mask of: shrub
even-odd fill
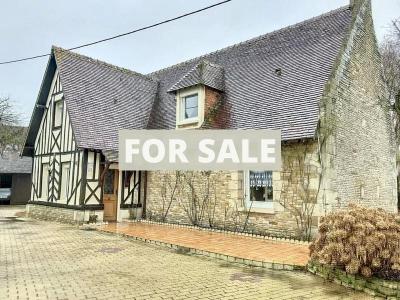
[[[348,273],[355,275],[360,274],[365,277],[375,276],[386,279],[396,280],[400,280],[400,225],[398,216],[388,213],[381,209],[370,209],[355,205],[350,205],[348,209],[342,211],[338,211],[321,218],[319,229],[319,234],[315,241],[310,245],[311,260],[324,265],[329,265],[344,270]]]

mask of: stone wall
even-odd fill
[[[317,145],[314,141],[307,143],[294,143],[282,145],[282,171],[273,173],[274,202],[273,209],[259,209],[253,206],[250,211],[245,202],[244,172],[233,171],[206,173],[185,173],[185,175],[165,172],[147,172],[146,218],[152,220],[191,225],[195,223],[200,226],[215,227],[227,230],[242,231],[246,222],[245,231],[260,234],[291,237],[299,235],[295,210],[302,210],[304,200],[312,205],[316,202],[320,169],[318,161]],[[191,193],[194,190],[198,197],[197,206],[193,206],[193,197]],[[186,175],[194,180],[184,180],[183,184],[175,184],[177,175],[180,183]],[[209,195],[208,200],[204,201],[207,190],[207,182],[210,183]],[[172,192],[176,186],[174,197],[170,202]],[[193,182],[193,189],[188,186],[188,181]],[[313,225],[317,225],[317,220],[312,218]],[[192,215],[198,213],[197,217]]]
[[[397,210],[397,199],[395,153],[395,145],[388,100],[386,94],[384,83],[381,76],[381,61],[374,32],[371,10],[371,0],[357,0],[353,9],[353,28],[348,37],[339,59],[336,64],[336,69],[326,89],[321,105],[320,141],[322,146],[323,187],[320,194],[321,214],[340,207],[346,206],[351,202],[356,202],[371,207],[381,207],[392,212]]]
[[[327,280],[333,281],[338,284],[357,290],[366,292],[370,295],[380,297],[387,299],[400,299],[400,286],[399,282],[380,279],[378,278],[365,278],[357,275],[353,275],[349,274],[344,271],[328,266],[321,265],[316,263],[309,263],[308,270],[312,273],[322,277]]]
[[[307,208],[311,217],[308,221],[315,227],[318,223],[317,217],[335,209],[346,206],[351,202],[357,202],[372,207],[382,207],[389,211],[397,211],[397,195],[394,134],[392,126],[389,105],[381,75],[381,59],[379,54],[373,26],[370,0],[356,0],[353,9],[353,24],[344,44],[322,98],[320,108],[320,121],[317,141],[289,143],[282,145],[282,154],[283,166],[281,172],[273,172],[274,194],[274,208],[268,210],[254,208],[249,214],[245,202],[243,172],[217,172],[210,175],[217,187],[215,194],[216,204],[212,206],[212,225],[208,219],[208,213],[204,213],[197,225],[204,226],[216,226],[224,229],[239,230],[247,220],[246,231],[252,231],[262,234],[283,235],[287,236],[299,234],[299,213],[304,219]],[[147,219],[163,220],[168,204],[162,200],[163,173],[149,171],[147,185]],[[190,225],[193,221],[184,208],[191,196],[187,191],[177,195],[171,205],[164,221]],[[215,105],[218,93],[206,89],[207,103]],[[196,185],[204,184],[204,180],[198,179]],[[223,122],[225,118],[218,115],[216,119]],[[219,127],[211,122],[209,127]]]
[[[101,221],[103,218],[103,211],[97,211],[79,210],[68,208],[55,207],[46,205],[28,204],[26,207],[27,216],[32,218],[49,221],[54,221],[62,223],[75,224],[81,224],[89,221],[91,215],[97,215],[97,221]]]

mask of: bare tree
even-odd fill
[[[243,227],[241,231],[246,233],[248,225],[251,211],[253,206],[254,201],[252,201],[248,209],[245,204],[244,205],[245,199],[243,199],[243,204],[245,215]]]
[[[389,95],[389,99],[393,104],[393,108],[395,120],[395,126],[397,137],[400,140],[400,19],[399,19],[392,22],[392,25],[389,32],[380,46],[380,50],[382,58],[384,78],[386,84],[388,89]]]
[[[160,220],[165,223],[168,219],[168,215],[171,207],[176,206],[180,208],[186,216],[190,224],[201,227],[220,228],[238,231],[245,231],[249,222],[249,211],[239,208],[240,203],[236,202],[233,205],[226,203],[225,208],[217,196],[218,183],[219,185],[220,172],[202,171],[178,171],[174,172],[167,172],[162,175],[160,179],[160,192],[162,203]],[[225,209],[223,219],[217,217],[216,209]]]
[[[180,204],[182,208],[185,212],[192,225],[204,226],[204,219],[208,210],[209,204],[211,197],[211,190],[212,183],[211,172],[194,172],[191,171],[183,173],[182,197],[180,199]]]
[[[382,58],[383,70],[383,75],[388,91],[388,95],[393,114],[393,121],[397,144],[398,146],[400,143],[400,18],[393,21],[389,32],[380,46],[380,50]],[[400,171],[399,167],[400,165],[400,157],[397,153],[397,164],[398,174]],[[397,180],[398,188],[400,185],[399,176],[398,175]],[[400,197],[400,190],[398,190],[398,197]],[[387,103],[387,99],[383,100]]]
[[[178,196],[182,179],[181,172],[176,170],[174,173],[169,172],[165,172],[162,176],[160,190],[162,202],[162,212],[161,221],[164,222],[166,221],[171,206]]]
[[[396,35],[398,40],[400,40],[400,18],[399,18],[396,20],[392,21],[393,26],[393,30],[395,36]]]
[[[215,216],[217,205],[217,181],[215,178],[214,180],[210,180],[209,186],[209,190],[213,191],[209,194],[209,196],[207,208],[207,213],[208,223],[211,228],[215,227]]]
[[[18,118],[16,114],[14,112],[12,107],[11,102],[9,97],[0,97],[0,124],[6,126],[14,126],[18,122]]]
[[[12,148],[10,149],[19,151],[22,145],[25,134],[25,128],[18,126],[20,120],[18,115],[14,112],[11,101],[9,97],[0,97],[0,156],[2,156],[7,148]]]
[[[201,171],[177,171],[163,173],[160,178],[160,193],[162,202],[160,214],[149,210],[147,213],[149,218],[154,218],[163,222],[168,222],[168,217],[171,207],[178,207],[184,214],[191,225],[202,227],[218,228],[238,232],[247,232],[250,222],[250,214],[253,206],[246,207],[244,198],[233,203],[223,202],[218,196],[217,190],[220,183],[221,172]],[[221,218],[217,210],[223,210],[223,217]]]
[[[312,185],[312,179],[320,180],[318,173],[316,170],[317,167],[312,165],[307,156],[309,152],[309,148],[306,144],[303,149],[285,158],[284,168],[282,174],[282,185],[278,202],[295,218],[298,232],[298,237],[309,241],[311,237],[312,222],[318,194],[319,184],[316,183],[317,187]]]

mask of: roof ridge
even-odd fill
[[[194,66],[187,72],[174,84],[166,91],[170,92],[174,91],[175,87],[177,86],[183,81],[190,75],[192,75],[194,71],[196,71],[203,62],[204,61],[200,62]]]
[[[249,39],[220,49],[195,57],[179,63],[174,64],[152,72],[145,74],[151,76],[155,76],[159,73],[169,69],[184,65],[206,57],[226,51],[245,44],[254,42],[275,34],[292,29],[305,24],[313,22],[316,20],[332,15],[340,11],[344,11],[352,8],[350,5],[346,5],[316,16],[279,29]]]
[[[209,60],[205,59],[203,60],[198,64],[206,64],[212,67],[223,68],[222,66],[216,63],[208,61]]]
[[[144,74],[122,67],[113,64],[97,59],[66,49],[53,45],[52,48],[52,52],[57,51],[65,53],[68,53],[80,59],[86,60],[86,61],[94,63],[98,65],[104,66],[111,69],[122,72],[126,73],[133,76],[138,76],[151,81],[156,82],[155,78],[152,77],[146,74]]]

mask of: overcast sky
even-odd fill
[[[142,73],[147,73],[257,36],[329,11],[348,4],[349,0],[234,0],[226,4],[184,19],[116,40],[82,49],[77,52]],[[52,45],[68,48],[151,24],[218,2],[218,0],[117,0],[109,1],[87,0],[66,0],[62,1],[46,0],[2,0],[0,6],[1,15],[0,28],[1,45],[0,50],[0,61],[9,60],[49,52]],[[15,104],[16,110],[22,114],[24,126],[28,124],[46,66],[47,58],[8,65],[0,65],[0,96],[11,96]],[[378,40],[382,39],[391,20],[400,16],[400,0],[373,0],[373,11]]]

